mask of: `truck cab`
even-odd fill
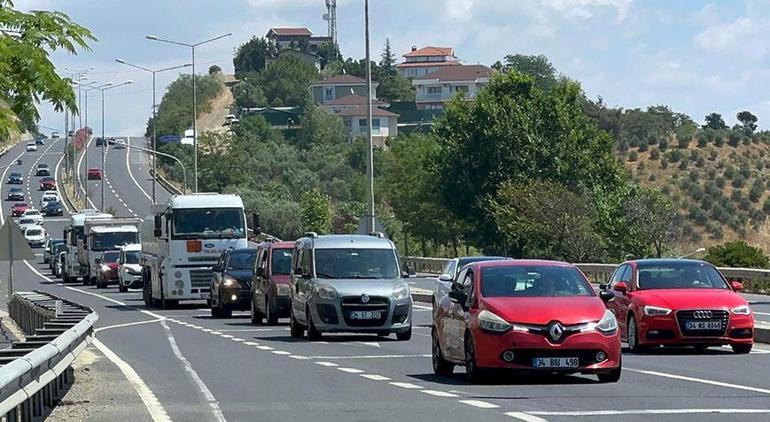
[[[119,249],[122,245],[135,244],[139,242],[139,219],[134,219],[122,218],[105,221],[95,220],[86,223],[86,239],[84,252],[81,258],[81,264],[87,266],[87,279],[84,279],[84,284],[91,284],[100,277],[100,266],[96,263],[102,253],[106,251]]]
[[[65,283],[77,281],[77,277],[87,277],[86,267],[81,266],[79,254],[85,240],[84,231],[84,225],[86,221],[95,220],[108,220],[113,218],[113,215],[106,213],[102,213],[94,209],[84,209],[77,213],[71,215],[69,219],[69,225],[63,230],[63,238],[67,246],[67,251],[62,257],[62,278]]]

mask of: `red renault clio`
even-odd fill
[[[618,267],[607,285],[601,287],[615,295],[615,299],[607,304],[618,320],[622,337],[628,342],[630,352],[637,352],[652,346],[667,345],[690,346],[700,349],[718,345],[730,345],[735,353],[742,354],[751,352],[753,344],[754,319],[748,302],[736,292],[743,288],[740,282],[729,283],[713,265],[704,261],[680,259],[647,259],[625,262]]]
[[[458,275],[448,294],[440,299],[432,327],[432,355],[434,372],[438,375],[450,375],[456,365],[464,366],[468,379],[473,382],[481,378],[492,369],[506,369],[552,373],[577,373],[596,374],[601,382],[617,382],[621,374],[621,350],[616,319],[602,301],[613,298],[607,291],[598,296],[584,275],[573,265],[560,262],[532,260],[481,261],[465,266]]]

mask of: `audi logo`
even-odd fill
[[[712,317],[712,312],[708,310],[697,310],[699,311],[694,311],[693,316],[694,318],[699,319],[708,319]]]

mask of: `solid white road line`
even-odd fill
[[[521,412],[509,412],[504,414],[516,419],[527,422],[547,422],[547,420],[527,413]]]
[[[624,367],[623,370],[642,374],[673,379],[710,385],[734,389],[748,391],[770,395],[770,389],[767,389],[749,386],[729,383],[705,379],[685,376],[655,371],[642,370],[638,369]]]
[[[643,409],[621,410],[574,411],[530,411],[525,413],[530,415],[547,416],[561,416],[574,417],[597,416],[645,415],[668,415],[691,414],[770,414],[770,409],[717,409]]]
[[[117,328],[133,326],[147,324],[154,323],[162,321],[162,319],[154,319],[152,320],[147,320],[129,323],[119,324],[102,327],[97,328],[93,331],[98,332],[110,329]]]
[[[481,408],[488,409],[499,408],[499,406],[494,404],[482,401],[476,400],[459,400],[459,402],[465,404],[476,407]]]
[[[129,146],[126,150],[126,159],[125,163],[130,177],[134,183],[144,195],[147,199],[151,201],[152,197],[144,190],[135,178],[131,169],[129,162],[129,157],[131,149],[131,144],[130,137],[127,137],[127,142]]]
[[[754,314],[766,316],[770,316],[770,313],[762,312],[753,311]]]

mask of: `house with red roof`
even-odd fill
[[[409,78],[419,77],[436,71],[443,67],[460,65],[451,47],[442,47],[428,46],[423,48],[412,47],[411,51],[403,55],[405,62],[396,65],[397,71],[403,76]]]
[[[322,80],[311,83],[309,87],[313,101],[317,104],[325,105],[338,99],[346,96],[355,95],[363,97],[367,96],[366,85],[366,80],[352,75],[341,74],[328,77]],[[373,99],[376,99],[376,89],[379,84],[373,81],[372,84],[372,93]]]
[[[425,75],[413,78],[412,83],[415,88],[415,102],[418,110],[435,109],[443,109],[445,103],[460,93],[468,100],[472,101],[479,90],[488,84],[494,70],[486,66],[480,65],[454,65],[441,67],[440,69]]]

